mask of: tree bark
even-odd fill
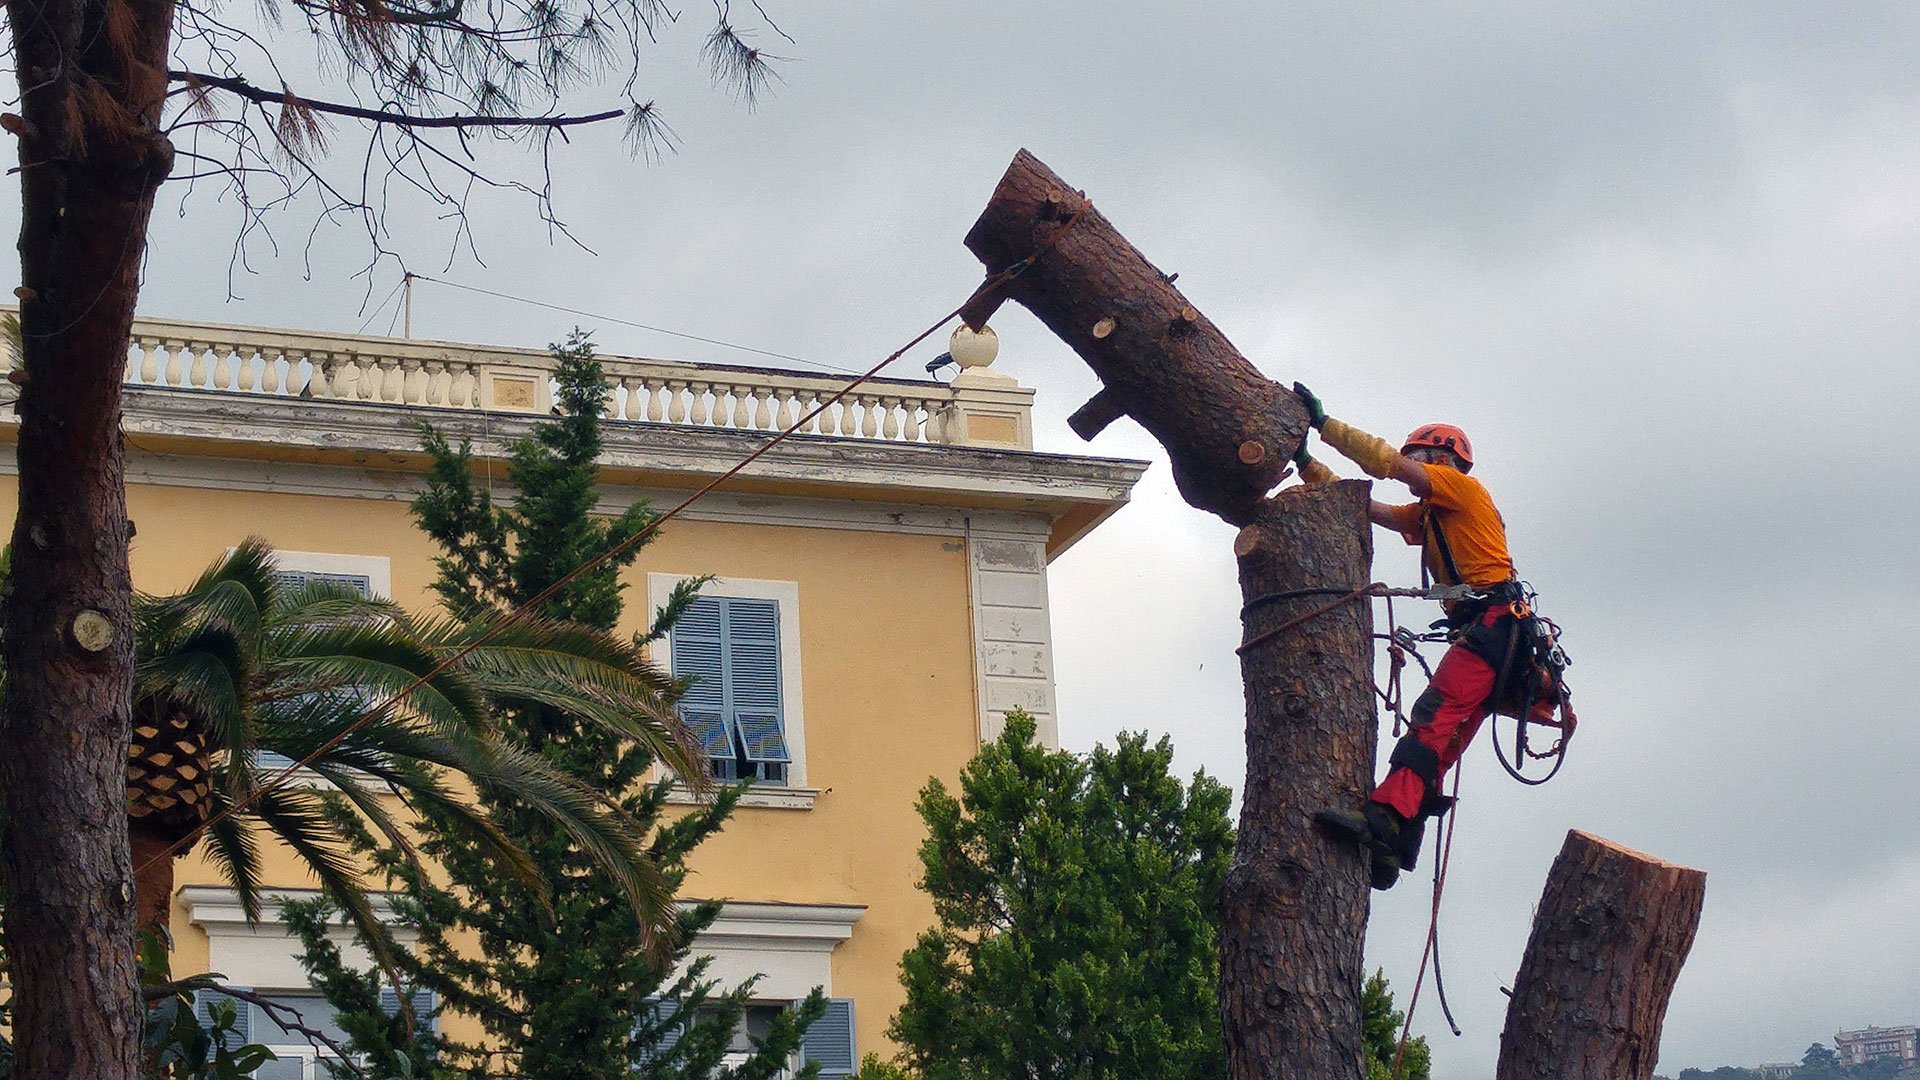
[[[133,647],[119,399],[147,229],[156,188],[171,169],[172,149],[159,131],[173,5],[163,0],[8,0],[22,110],[4,125],[19,138],[22,189],[21,298],[25,380],[19,401],[19,502],[3,642],[8,675],[0,763],[7,827],[0,858],[5,878],[17,1072],[37,1080],[71,1077],[130,1080],[138,1075],[143,1008],[138,994],[125,790]]]
[[[1293,393],[1262,376],[1111,223],[1031,153],[1019,151],[964,243],[995,274],[1041,252],[1040,257],[965,317],[978,330],[1000,300],[1013,299],[1029,309],[1088,363],[1104,384],[1106,398],[1075,427],[1087,438],[1120,411],[1140,422],[1169,452],[1176,484],[1188,503],[1242,526],[1259,514],[1262,497],[1284,477],[1288,461],[1307,431],[1306,413]]]
[[[1299,625],[1248,650],[1241,658],[1247,710],[1247,771],[1235,858],[1222,891],[1222,999],[1229,1069],[1234,1078],[1357,1078],[1364,1075],[1360,992],[1364,974],[1362,947],[1369,906],[1367,872],[1358,845],[1333,845],[1315,829],[1313,813],[1321,808],[1358,805],[1369,788],[1376,738],[1371,665],[1371,602],[1359,597],[1314,617],[1310,614],[1368,581],[1371,553],[1367,514],[1370,485],[1359,480],[1318,487],[1286,489],[1235,540],[1249,638],[1303,619]],[[1254,605],[1260,598],[1297,590],[1329,590]]]
[[[1550,872],[1509,1005],[1496,1074],[1497,1080],[1648,1080],[1657,1062],[1662,1024],[1675,981],[1694,940],[1704,900],[1705,873],[1661,861],[1582,832],[1571,831]]]
[[[170,835],[134,823],[129,825],[136,914],[136,931],[143,932],[169,930],[176,860],[170,849],[173,841]]]
[[[1236,542],[1249,637],[1284,627],[1370,581],[1369,485],[1359,481],[1268,496],[1307,430],[1306,414],[1295,395],[1261,375],[1102,215],[1030,153],[1019,152],[965,242],[992,273],[1019,271],[962,315],[977,329],[1005,298],[1024,304],[1083,358],[1104,387],[1073,419],[1074,430],[1089,438],[1121,414],[1133,416],[1167,448],[1178,488],[1189,503],[1243,527]],[[1235,861],[1223,888],[1221,996],[1230,1072],[1237,1080],[1355,1080],[1363,1075],[1361,1025],[1362,945],[1368,907],[1367,871],[1356,845],[1331,845],[1312,824],[1316,809],[1359,804],[1370,779],[1376,731],[1371,685],[1371,607],[1357,597],[1249,649],[1241,660],[1246,693],[1248,771]],[[1312,594],[1273,599],[1271,594],[1304,589]]]

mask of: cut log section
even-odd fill
[[[1649,1080],[1656,1064],[1663,1021],[1676,979],[1695,938],[1704,900],[1706,873],[1664,862],[1584,832],[1571,831],[1552,867],[1515,983],[1502,1037],[1495,1080]]]
[[[1040,252],[1038,260],[962,314],[977,329],[1004,298],[1026,306],[1086,362],[1103,382],[1105,402],[1074,427],[1085,438],[1105,427],[1118,411],[1139,421],[1168,451],[1176,484],[1187,502],[1242,526],[1255,519],[1261,498],[1279,483],[1308,426],[1306,412],[1292,392],[1262,375],[1110,222],[1031,153],[1021,150],[964,242],[992,274],[1011,268]]]

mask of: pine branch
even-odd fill
[[[301,110],[349,117],[406,128],[440,128],[451,129],[516,127],[557,129],[610,120],[625,115],[625,110],[616,109],[582,116],[515,116],[503,117],[468,115],[444,116],[419,116],[388,110],[370,109],[353,105],[299,98],[285,90],[277,92],[255,86],[243,78],[174,70],[168,71],[170,81],[221,89],[258,104],[288,104],[296,100]]]

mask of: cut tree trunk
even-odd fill
[[[18,447],[19,501],[3,630],[7,683],[0,764],[7,827],[3,848],[16,1072],[36,1079],[132,1080],[139,1075],[142,1013],[135,959],[135,917],[125,803],[132,646],[119,395],[155,189],[171,169],[172,149],[159,131],[172,3],[138,0],[102,4],[63,0],[8,0],[21,115],[6,119],[20,149],[23,370]]]
[[[1041,252],[1038,259],[965,315],[977,330],[1002,299],[1023,304],[1085,360],[1105,385],[1102,397],[1078,415],[1075,429],[1087,439],[1123,412],[1142,424],[1169,452],[1176,484],[1187,502],[1240,526],[1255,520],[1263,496],[1279,482],[1307,429],[1306,412],[1292,392],[1263,377],[1179,291],[1094,208],[1031,153],[1019,151],[964,243],[995,274]]]
[[[1315,617],[1311,614],[1367,580],[1372,553],[1367,518],[1370,484],[1348,481],[1319,487],[1286,489],[1236,539],[1248,639],[1300,620],[1299,625],[1246,651],[1241,660],[1247,707],[1247,768],[1238,841],[1222,894],[1222,1004],[1230,1075],[1237,1078],[1338,1078],[1364,1075],[1360,991],[1364,974],[1362,948],[1369,904],[1366,870],[1358,845],[1332,845],[1312,824],[1320,808],[1357,806],[1369,788],[1376,740],[1371,663],[1372,604],[1360,597]],[[1301,590],[1331,590],[1260,604],[1259,598]]]
[[[1571,831],[1550,872],[1509,1005],[1496,1074],[1497,1080],[1647,1080],[1656,1066],[1662,1025],[1673,987],[1695,937],[1703,905],[1706,875],[1700,871],[1670,864],[1583,832]]]
[[[1243,527],[1235,546],[1247,600],[1296,589],[1330,590],[1252,605],[1246,619],[1248,637],[1280,628],[1370,581],[1369,485],[1353,482],[1268,497],[1307,430],[1305,410],[1293,394],[1260,374],[1102,215],[1029,153],[1019,152],[965,241],[991,273],[1020,269],[962,316],[978,329],[1005,298],[1020,302],[1072,347],[1100,378],[1104,389],[1074,415],[1073,428],[1088,439],[1123,414],[1135,418],[1166,447],[1178,488],[1189,503]],[[1236,852],[1222,895],[1222,1006],[1231,1077],[1355,1080],[1362,1075],[1361,952],[1368,905],[1366,870],[1357,845],[1334,845],[1316,831],[1311,816],[1322,807],[1357,805],[1367,789],[1376,737],[1371,685],[1371,608],[1356,598],[1248,651],[1242,660],[1247,706],[1248,773]]]

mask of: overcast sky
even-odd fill
[[[644,83],[685,145],[655,166],[629,159],[613,131],[580,133],[556,158],[558,209],[598,254],[558,243],[512,199],[475,202],[478,251],[447,262],[448,230],[429,210],[399,204],[392,243],[418,270],[463,283],[851,367],[868,365],[954,306],[981,276],[960,242],[1016,148],[1028,147],[1093,200],[1267,374],[1312,383],[1335,415],[1391,438],[1432,419],[1468,428],[1522,568],[1566,631],[1583,726],[1564,774],[1542,789],[1506,780],[1483,739],[1470,751],[1442,932],[1457,1040],[1428,995],[1418,1013],[1442,1080],[1489,1076],[1506,1001],[1544,875],[1568,828],[1581,828],[1709,873],[1706,915],[1668,1016],[1660,1071],[1792,1059],[1841,1028],[1920,1021],[1920,836],[1913,809],[1920,740],[1907,699],[1920,644],[1909,433],[1920,401],[1920,9],[1910,4],[1464,5],[1033,3],[800,5],[764,0],[796,42],[759,40],[789,57],[779,89],[752,114],[707,86],[695,58],[706,13],[696,4],[664,38]],[[1125,421],[1085,447],[1063,421],[1096,387],[1082,363],[1012,304],[997,319],[1004,371],[1039,389],[1036,440],[1046,449],[1154,459],[1132,505],[1054,565],[1052,583],[1063,739],[1076,750],[1138,727],[1172,734],[1182,765],[1241,782],[1242,718],[1231,529],[1176,500],[1159,447]],[[306,217],[289,216],[226,301],[233,217],[204,187],[181,217],[169,196],[157,216],[141,308],[146,314],[343,331],[388,329],[395,264],[356,281],[367,247],[351,228],[324,230],[303,258]],[[415,294],[414,335],[540,346],[581,322],[608,352],[752,363],[753,357],[422,283]],[[1406,1001],[1428,912],[1424,872],[1376,903],[1368,952]],[[1381,536],[1376,577],[1411,584],[1412,552]]]

